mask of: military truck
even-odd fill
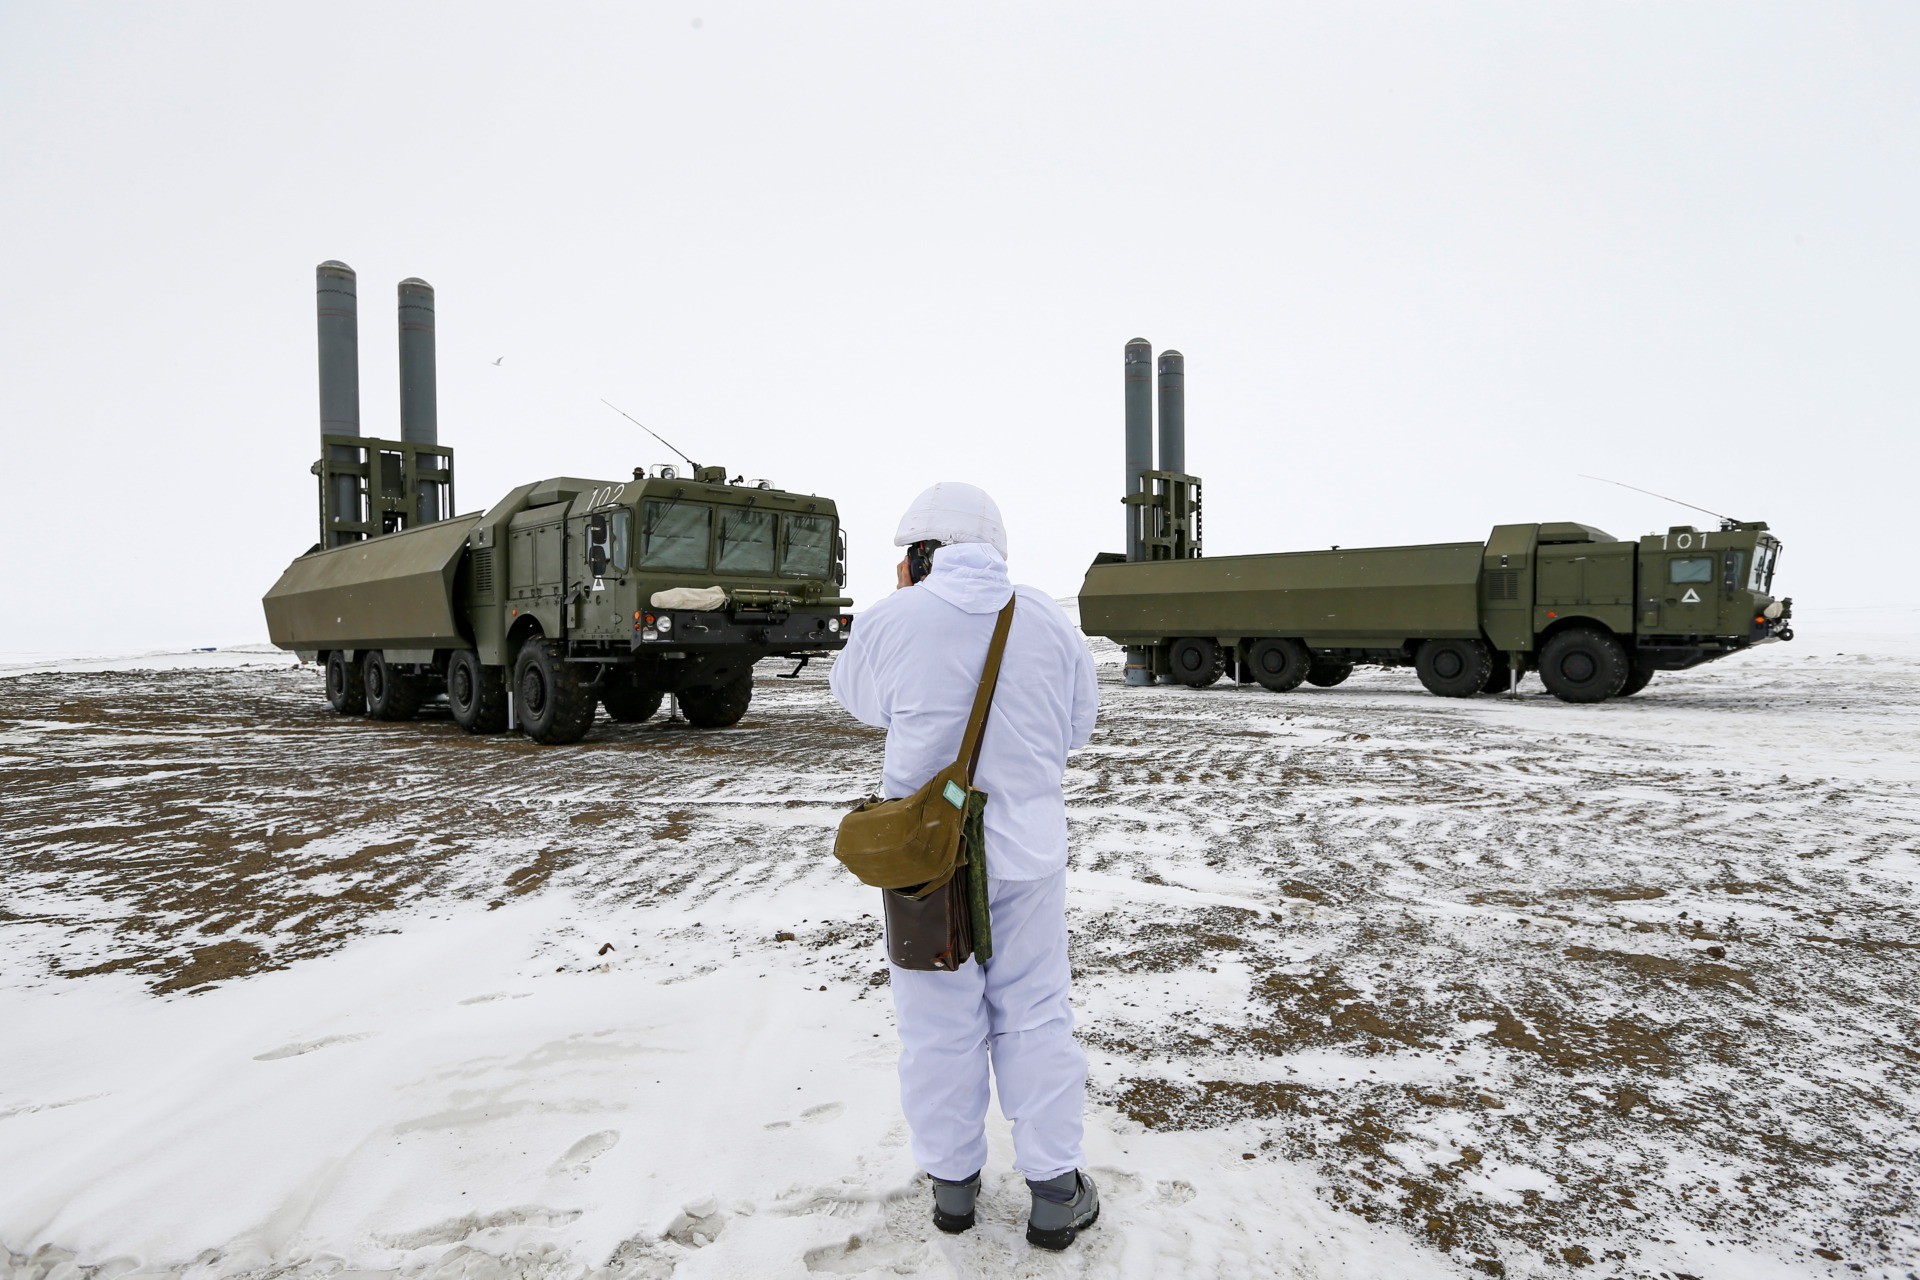
[[[1358,663],[1413,667],[1429,692],[1455,698],[1510,689],[1529,670],[1563,701],[1587,703],[1638,693],[1661,671],[1682,670],[1766,643],[1792,640],[1791,601],[1772,595],[1781,545],[1764,522],[1725,520],[1717,531],[1684,526],[1625,542],[1583,523],[1558,522],[1497,525],[1486,541],[1202,558],[1200,480],[1184,472],[1184,360],[1177,351],[1160,356],[1160,446],[1162,469],[1141,465],[1151,450],[1150,344],[1128,343],[1127,553],[1102,553],[1087,573],[1078,599],[1083,630],[1127,646],[1129,683],[1148,684],[1162,678],[1199,688],[1228,675],[1278,691],[1340,684]]]
[[[750,705],[754,665],[763,658],[807,659],[843,648],[848,634],[845,543],[833,501],[727,475],[723,467],[662,465],[617,479],[551,478],[516,488],[484,513],[448,516],[453,507],[453,451],[439,444],[434,410],[432,290],[418,279],[401,285],[402,439],[376,439],[358,434],[356,280],[344,263],[328,262],[318,268],[322,437],[318,463],[321,541],[290,565],[262,600],[273,643],[325,668],[326,698],[337,713],[403,721],[443,693],[453,720],[471,733],[496,733],[515,726],[537,742],[566,744],[584,736],[600,706],[617,722],[644,722],[671,693],[689,723],[710,728],[736,724]]]

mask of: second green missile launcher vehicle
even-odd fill
[[[1149,454],[1150,347],[1137,339],[1128,346],[1127,554],[1102,554],[1088,571],[1079,596],[1082,629],[1128,647],[1128,682],[1148,684],[1159,678],[1199,687],[1228,675],[1276,690],[1339,684],[1360,663],[1413,667],[1429,692],[1458,697],[1507,690],[1524,672],[1537,671],[1549,692],[1568,702],[1595,702],[1643,690],[1656,672],[1685,669],[1774,640],[1792,640],[1791,601],[1772,595],[1780,545],[1765,523],[1726,520],[1717,531],[1683,526],[1627,542],[1580,523],[1498,525],[1486,541],[1202,558],[1200,481],[1180,469],[1184,461],[1183,360],[1176,351],[1161,355],[1161,457],[1174,465],[1157,470],[1141,464]]]
[[[574,742],[586,733],[599,706],[619,721],[645,721],[670,693],[694,725],[719,728],[737,722],[749,706],[754,664],[765,657],[806,658],[843,648],[852,619],[844,613],[845,543],[833,501],[727,477],[725,468],[661,466],[624,480],[556,478],[518,487],[484,513],[446,517],[452,507],[453,459],[432,422],[432,294],[422,281],[402,285],[402,440],[358,436],[354,278],[342,263],[319,268],[323,429],[319,479],[322,542],[292,563],[263,599],[272,642],[325,666],[327,698],[336,711],[398,721],[443,692],[456,723],[477,734],[518,727],[541,743]]]

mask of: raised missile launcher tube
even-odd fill
[[[1170,351],[1161,357],[1161,467],[1136,484],[1129,452],[1128,531],[1142,530],[1138,552],[1102,554],[1088,571],[1078,599],[1082,629],[1127,647],[1129,683],[1150,683],[1158,676],[1199,688],[1228,675],[1278,691],[1342,683],[1357,663],[1413,667],[1430,693],[1461,697],[1510,689],[1525,671],[1538,671],[1549,692],[1568,702],[1593,702],[1636,693],[1659,671],[1685,669],[1771,640],[1792,640],[1791,601],[1770,594],[1780,545],[1761,522],[1726,521],[1718,532],[1679,527],[1629,543],[1573,522],[1496,526],[1488,541],[1200,558],[1198,479],[1183,473],[1183,360]]]
[[[437,446],[437,392],[434,288],[425,281],[412,276],[398,285],[398,327],[401,440],[423,446]],[[440,469],[440,456],[428,451],[415,454],[423,475],[415,485],[412,523],[430,523],[450,514],[443,508],[443,482],[426,476]]]
[[[1125,559],[1135,562],[1144,559],[1144,509],[1134,499],[1145,492],[1145,475],[1153,467],[1153,387],[1151,376],[1153,356],[1151,343],[1140,337],[1127,342],[1124,351],[1125,463],[1123,486],[1123,511],[1125,518]],[[1153,683],[1146,649],[1128,649],[1124,676],[1129,685]]]
[[[319,412],[322,437],[360,435],[359,386],[357,348],[357,278],[352,269],[340,261],[328,260],[316,266],[316,282]],[[361,522],[359,490],[352,476],[343,471],[329,476],[323,500],[322,546],[337,546],[359,540],[360,535],[346,527]],[[349,444],[323,445],[323,452],[332,461],[347,465],[358,457]]]

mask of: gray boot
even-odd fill
[[[934,1189],[934,1203],[933,1221],[937,1228],[946,1233],[961,1233],[975,1226],[975,1203],[981,1183],[980,1174],[977,1172],[969,1178],[958,1182],[931,1178]]]
[[[1097,1189],[1093,1181],[1082,1172],[1072,1171],[1044,1182],[1028,1180],[1032,1201],[1027,1237],[1030,1244],[1051,1250],[1063,1250],[1071,1244],[1079,1231],[1094,1224],[1099,1214]]]

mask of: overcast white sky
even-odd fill
[[[1803,605],[1920,600],[1913,553],[1920,358],[1920,7],[1912,4],[1180,4],[71,5],[0,0],[0,427],[5,444],[0,576],[12,618],[0,649],[120,648],[264,639],[258,596],[315,537],[315,262],[338,256],[360,272],[363,429],[397,435],[393,286],[416,273],[438,288],[441,439],[459,450],[459,506],[482,509],[515,484],[557,473],[616,479],[668,455],[598,403],[606,395],[703,460],[838,499],[854,544],[854,594],[867,603],[890,586],[893,524],[912,494],[940,477],[982,483],[1006,511],[1017,577],[1068,596],[1094,552],[1120,546],[1121,346],[1135,333],[1188,355],[1189,468],[1204,477],[1210,553],[1480,538],[1494,522],[1577,518],[1626,537],[1692,519],[1687,511],[1576,477],[1594,471],[1774,526],[1787,545],[1779,583]]]

